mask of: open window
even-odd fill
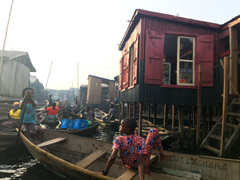
[[[175,35],[170,35],[166,34],[164,40],[164,48],[163,69],[163,84],[168,85],[194,85],[194,60],[195,38],[193,37],[187,37]]]

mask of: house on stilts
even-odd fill
[[[164,14],[137,9],[134,13],[126,32],[119,46],[119,50],[123,52],[120,60],[119,89],[120,93],[119,100],[121,103],[121,118],[126,116],[137,117],[142,123],[143,108],[147,107],[148,111],[147,118],[158,124],[175,132],[179,135],[179,141],[180,149],[183,150],[185,142],[190,140],[193,146],[187,146],[187,149],[192,148],[200,147],[219,156],[228,156],[238,139],[240,131],[240,113],[238,113],[240,103],[239,99],[240,79],[239,46],[240,48],[240,16],[236,17],[222,25]],[[163,107],[164,116],[160,123],[157,117],[159,106]],[[142,125],[139,123],[139,134],[141,134]],[[178,127],[176,131],[174,124]],[[127,102],[128,106],[124,106]]]

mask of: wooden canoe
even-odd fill
[[[99,123],[98,121],[94,123],[90,126],[84,129],[64,129],[66,130],[62,129],[58,129],[56,130],[60,132],[64,132],[66,133],[78,135],[82,136],[91,137],[94,133],[95,135],[96,130],[98,127],[100,123],[100,121]]]
[[[136,170],[128,170],[124,167],[119,159],[116,160],[109,172],[107,177],[95,172],[101,172],[103,169],[111,152],[112,144],[106,142],[84,137],[59,132],[51,130],[44,130],[43,139],[43,143],[36,145],[31,142],[21,133],[19,134],[30,153],[44,165],[48,169],[52,171],[56,174],[63,177],[71,179],[94,179],[111,180],[116,179],[120,180],[129,179],[139,179],[138,174]],[[158,172],[152,172],[150,176],[145,177],[146,180],[151,179],[151,180],[164,179],[170,179],[179,180],[183,178],[164,173],[160,173],[158,169]],[[151,157],[153,163],[152,164],[156,163],[156,154]]]
[[[43,143],[36,145],[32,144],[21,132],[20,136],[31,154],[43,164],[47,168],[59,175],[72,179],[138,179],[137,171],[133,171],[127,170],[121,163],[119,159],[116,160],[109,172],[108,176],[104,176],[96,173],[96,171],[102,171],[111,152],[112,144],[90,138],[82,137],[50,130],[44,130],[43,139]],[[151,176],[145,176],[145,180],[152,179],[150,180],[161,179],[172,179],[176,180],[189,179],[202,179],[225,180],[225,179],[232,180],[240,179],[240,160],[228,159],[196,155],[192,155],[165,151],[166,159],[161,162],[154,160],[150,167],[152,171]],[[152,154],[157,155],[157,153],[154,149]]]

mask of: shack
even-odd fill
[[[239,133],[239,123],[235,122],[239,114],[234,114],[235,121],[228,122],[227,119],[234,119],[221,114],[227,110],[226,98],[231,97],[235,102],[239,102],[239,90],[240,78],[239,66],[240,28],[240,20],[239,16],[222,25],[170,15],[137,9],[134,13],[127,29],[119,46],[119,50],[123,52],[120,62],[119,86],[122,118],[124,110],[124,103],[128,104],[126,116],[131,116],[136,117],[136,104],[139,110],[139,123],[141,121],[144,106],[148,106],[148,119],[151,120],[151,112],[153,115],[152,119],[153,123],[159,123],[167,129],[170,123],[173,132],[175,123],[175,111],[177,108],[178,132],[180,135],[179,144],[180,148],[184,143],[185,120],[187,115],[188,134],[187,138],[192,140],[195,148],[201,146],[220,156],[229,151],[236,140]],[[157,122],[157,106],[164,106],[164,113],[163,122]],[[226,129],[225,124],[230,124],[231,134],[227,137],[229,142],[225,143],[226,139],[225,132],[230,130]],[[223,76],[227,68],[223,68],[224,61],[229,64],[229,75]],[[220,114],[218,118],[217,122],[212,120],[213,111]],[[229,88],[224,85],[226,80],[230,84]],[[139,124],[139,134],[141,134],[141,122]],[[218,142],[213,144],[209,137]],[[212,134],[216,131],[224,133],[220,133]],[[167,114],[172,114],[170,119]],[[218,124],[218,129],[214,126]],[[228,90],[229,92],[222,94]]]
[[[80,98],[81,96],[80,102],[84,104],[86,103],[87,104],[93,108],[99,108],[104,111],[107,112],[109,108],[109,103],[114,101],[117,96],[116,93],[116,84],[115,80],[107,79],[105,78],[92,75],[89,75],[88,78],[88,86],[81,86],[80,91]]]
[[[0,85],[1,83],[0,90],[0,100],[7,100],[21,98],[22,96],[22,90],[30,85],[30,81],[29,76],[30,78],[30,72],[36,72],[36,71],[27,52],[13,51],[4,51],[4,55],[2,63],[2,67],[0,71]],[[2,53],[1,50],[0,53]]]

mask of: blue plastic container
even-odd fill
[[[73,129],[74,124],[74,120],[70,119],[69,118],[69,123],[67,128],[69,129]]]
[[[74,122],[73,129],[83,129],[87,128],[88,125],[88,121],[80,119],[75,119]]]
[[[69,119],[62,119],[61,122],[61,126],[60,127],[61,129],[65,129],[68,128],[70,120],[69,122]]]

